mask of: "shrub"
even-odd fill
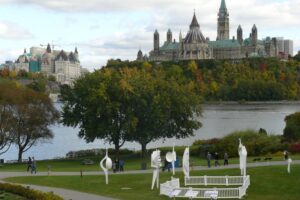
[[[299,153],[300,151],[300,142],[296,143],[294,143],[290,145],[290,149],[289,147],[290,152],[295,153]]]
[[[286,116],[285,121],[286,122],[286,126],[284,130],[284,138],[287,140],[285,141],[293,142],[291,141],[296,141],[300,139],[300,112],[299,112]]]
[[[60,197],[52,193],[53,192],[46,193],[38,191],[23,187],[24,186],[10,184],[6,183],[0,183],[0,190],[1,190],[18,195],[26,198],[32,200],[62,200],[64,199]]]
[[[245,131],[237,131],[230,134],[221,139],[204,140],[195,142],[194,145],[198,146],[198,155],[206,156],[207,152],[212,152],[210,153],[218,152],[222,156],[226,151],[230,157],[238,157],[238,152],[239,138],[241,138],[243,144],[247,147],[248,156],[257,156],[276,152],[285,149],[283,144],[281,144],[281,137],[279,136],[269,135],[251,130]]]

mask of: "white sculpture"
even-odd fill
[[[246,172],[247,156],[247,152],[246,148],[242,143],[240,138],[239,141],[239,146],[238,150],[239,154],[240,164],[241,175],[246,176]]]
[[[111,158],[108,157],[108,151],[106,148],[106,154],[104,158],[100,161],[100,166],[104,172],[106,180],[106,184],[108,184],[108,170],[112,168],[112,162]],[[105,160],[105,166],[103,165],[104,163]]]
[[[189,178],[190,171],[189,160],[189,147],[186,147],[186,148],[183,155],[182,164],[183,170],[185,177]]]
[[[151,166],[153,169],[154,167],[153,172],[152,187],[151,188],[153,191],[154,187],[156,181],[157,188],[159,188],[159,170],[162,165],[161,166],[161,161],[160,152],[161,151],[157,150],[153,152],[151,156]]]
[[[288,162],[288,166],[287,170],[290,175],[290,166],[292,162],[292,159],[290,157],[287,162]]]
[[[175,162],[177,158],[176,153],[174,149],[174,143],[173,146],[173,150],[172,152],[168,152],[166,155],[166,160],[172,164],[172,170],[174,176],[175,174]]]

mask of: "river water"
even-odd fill
[[[275,103],[250,103],[243,105],[232,103],[208,105],[203,105],[203,113],[199,120],[200,120],[203,126],[199,130],[195,131],[195,136],[180,140],[172,139],[161,140],[151,143],[146,147],[150,148],[154,148],[162,146],[170,146],[174,143],[177,145],[190,145],[197,139],[205,139],[222,137],[231,132],[237,130],[253,129],[256,130],[263,128],[270,134],[282,134],[285,125],[284,118],[288,115],[298,111],[300,111],[300,102],[277,102]],[[51,126],[55,138],[51,141],[40,143],[25,152],[23,158],[27,158],[29,156],[35,156],[36,159],[48,159],[60,157],[64,157],[69,151],[76,150],[111,147],[101,139],[88,144],[77,136],[79,129],[60,125]],[[12,146],[9,151],[2,155],[0,157],[6,160],[13,160],[17,159],[17,151],[16,147]],[[136,143],[125,143],[124,149],[125,148],[140,150],[140,145]],[[56,107],[60,107],[57,103]]]

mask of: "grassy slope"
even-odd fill
[[[37,171],[47,171],[49,165],[51,167],[51,171],[59,171],[63,172],[67,171],[74,172],[78,171],[78,173],[81,169],[84,171],[96,171],[100,170],[99,164],[100,158],[93,157],[92,159],[96,163],[92,165],[82,165],[81,163],[83,159],[65,160],[67,159],[61,160],[53,160],[37,161]],[[130,158],[125,159],[125,170],[140,170],[142,162],[146,162],[149,169],[150,163],[150,158],[144,159]],[[28,168],[26,164],[6,164],[0,168],[0,172],[3,171],[24,171]],[[194,166],[206,166],[206,160],[202,158],[196,157],[191,157],[191,161],[192,161]],[[235,164],[239,163],[238,158],[232,158],[229,160],[229,164]],[[273,155],[273,160],[282,161],[284,156],[279,156],[275,157]],[[291,157],[295,160],[300,160],[300,155],[294,155]],[[247,162],[252,162],[254,157],[249,157]],[[222,164],[224,160],[220,160],[220,164]],[[265,156],[261,156],[262,160]],[[180,160],[181,162],[181,157]]]
[[[29,183],[39,185],[43,185],[66,188],[81,191],[103,195],[114,197],[124,200],[141,199],[145,200],[164,199],[170,199],[159,195],[159,190],[150,191],[150,187],[152,175],[150,174],[138,174],[136,175],[111,175],[109,185],[104,185],[104,176],[86,176],[81,179],[79,176],[61,177],[19,177],[7,179],[8,181],[22,183]],[[270,167],[250,168],[247,173],[251,175],[251,185],[247,193],[249,195],[244,199],[253,200],[300,200],[300,194],[299,188],[300,182],[300,166],[296,165],[292,167],[292,174],[288,175],[284,166]],[[239,175],[239,169],[228,169],[229,170],[206,171],[208,172],[200,171],[202,172],[196,171],[192,172],[192,175]],[[169,179],[170,179],[171,174],[166,172],[167,173],[161,173],[161,183]],[[133,189],[130,190],[122,190],[124,187]],[[182,182],[182,174],[175,175],[181,178]]]

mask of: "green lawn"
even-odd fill
[[[104,176],[85,176],[82,178],[76,176],[58,177],[60,176],[40,177],[35,176],[31,177],[18,177],[6,179],[6,181],[42,185],[65,188],[80,191],[118,198],[123,200],[142,199],[144,200],[169,199],[169,197],[159,196],[159,190],[150,190],[152,175],[148,174],[124,175],[117,174],[115,175],[110,175],[110,181],[109,185],[104,185]],[[292,168],[292,174],[288,176],[286,166],[251,168],[247,170],[251,177],[251,185],[247,192],[246,200],[300,200],[300,192],[299,188],[300,182],[300,165],[294,165]],[[225,169],[227,170],[205,171],[193,171],[191,175],[239,175],[239,169]],[[162,183],[170,179],[171,173],[166,172],[161,174],[160,179]],[[180,173],[175,176],[180,177],[182,182],[184,176]]]
[[[82,169],[84,171],[96,171],[100,170],[99,163],[101,158],[95,157],[90,158],[95,162],[93,165],[83,165],[81,164],[84,158],[80,159],[71,159],[51,160],[37,161],[37,171],[47,171],[49,166],[51,167],[51,171],[62,172],[67,172],[65,171],[74,172],[78,172]],[[125,161],[125,170],[137,170],[141,169],[141,163],[146,161],[148,169],[150,166],[150,158],[145,159],[135,158],[128,158],[128,157],[124,159]],[[4,164],[0,169],[0,171],[24,171],[28,168],[26,164]],[[193,166],[206,166],[206,160],[202,158],[198,157],[191,157],[190,160]],[[282,161],[284,156],[267,156],[268,157],[272,157],[274,161]],[[235,164],[239,163],[238,158],[230,158],[229,164]],[[292,155],[293,160],[300,160],[300,154],[296,155]],[[248,157],[248,162],[253,162],[253,157]],[[224,161],[220,160],[220,165]],[[180,155],[179,157],[180,161],[182,160]],[[265,156],[261,156],[264,160]]]

